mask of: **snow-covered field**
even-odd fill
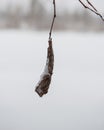
[[[53,40],[55,59],[54,73],[51,85],[48,94],[41,98],[34,92],[35,87],[44,68],[46,60],[47,42],[48,34],[47,32],[21,31],[17,31],[14,30],[10,31],[0,31],[0,130],[104,130],[104,34],[82,33],[73,33],[67,32],[61,33],[58,32],[53,34]]]

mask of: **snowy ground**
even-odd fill
[[[54,34],[53,39],[54,46],[55,60],[54,74],[52,79],[52,83],[49,90],[48,94],[42,98],[41,98],[34,92],[35,86],[39,80],[39,77],[44,69],[46,58],[47,39],[48,35],[46,31],[41,33],[37,32],[16,31],[12,31],[0,31],[0,130],[104,130],[104,34],[74,33],[67,32],[63,33],[58,32]]]

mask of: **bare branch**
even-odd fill
[[[97,12],[97,9],[93,6],[89,0],[87,0],[88,4]]]
[[[49,41],[51,38],[51,36],[53,28],[54,23],[56,16],[56,5],[55,0],[53,0],[54,12],[53,18],[51,26],[49,33]]]
[[[79,0],[79,1],[84,7],[85,8],[89,10],[97,15],[104,21],[104,18],[103,17],[97,10],[91,3],[91,2],[88,1],[90,0],[86,0],[87,2],[92,8],[88,7],[87,5],[82,2],[82,0]]]

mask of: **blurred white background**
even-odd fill
[[[52,13],[52,1],[50,0],[35,1],[25,0],[20,1],[12,0],[0,0],[0,130],[104,130],[104,24],[99,17],[88,11],[83,8],[77,0],[57,0],[57,19],[55,23],[53,35],[53,44],[55,59],[54,72],[51,85],[48,94],[41,98],[34,92],[35,86],[39,80],[39,77],[44,69],[45,64],[46,60],[48,41],[48,32],[50,25]],[[104,1],[102,0],[91,0],[94,4],[101,12],[103,15],[104,11],[104,7],[103,9]]]

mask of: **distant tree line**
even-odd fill
[[[22,11],[21,7],[17,5],[15,9],[11,9],[13,8],[9,6],[11,5],[8,5],[8,8],[4,11],[0,11],[0,27],[1,29],[8,28],[26,28],[40,30],[45,30],[49,29],[50,25],[51,17],[51,12],[48,12],[45,8],[40,2],[39,0],[31,0],[30,3],[30,7],[28,11],[24,12]],[[104,31],[103,21],[102,23],[102,21],[98,19],[99,18],[88,13],[88,11],[84,10],[79,11],[79,9],[73,12],[65,11],[64,12],[57,15],[57,19],[55,23],[55,29],[58,30],[67,30],[84,31],[82,30],[91,31]]]

